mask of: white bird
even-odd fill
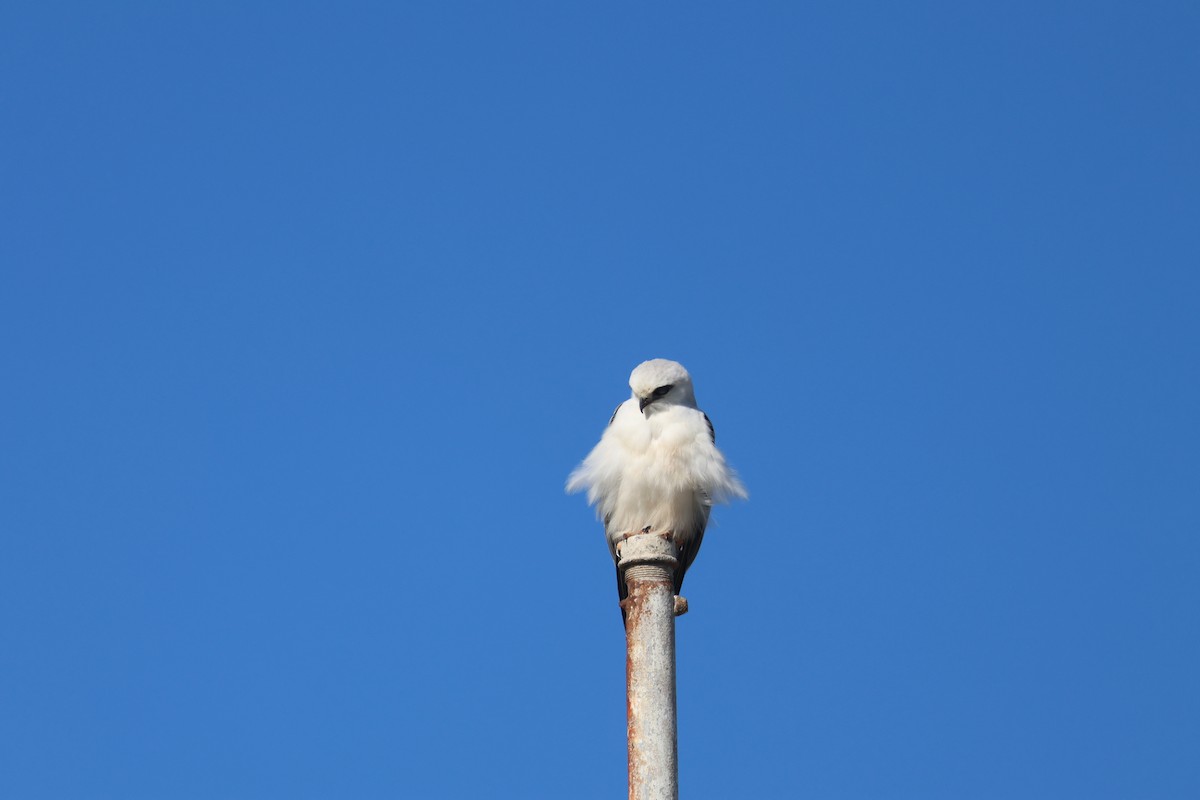
[[[629,534],[641,532],[669,532],[679,552],[680,566],[675,575],[675,595],[680,593],[684,574],[698,553],[713,504],[748,497],[746,490],[715,445],[714,429],[707,415],[697,407],[690,375],[680,363],[656,358],[639,364],[630,374],[631,397],[618,406],[598,444],[568,478],[566,488],[569,494],[586,489],[589,503],[597,507],[614,561],[618,560],[616,544]],[[620,598],[624,600],[628,592],[618,566],[617,579]]]

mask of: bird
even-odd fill
[[[747,490],[716,446],[714,426],[708,416],[698,408],[690,374],[680,363],[662,358],[645,361],[634,368],[628,380],[632,395],[615,409],[599,442],[569,476],[565,487],[569,494],[586,490],[588,502],[603,522],[610,552],[616,565],[619,600],[626,600],[627,588],[621,574],[617,544],[633,533],[666,533],[674,540],[680,561],[674,577],[674,594],[680,594],[685,573],[698,555],[713,504],[748,498]]]

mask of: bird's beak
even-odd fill
[[[638,397],[639,407],[639,411],[644,413],[645,407],[653,401],[649,398],[643,397]]]

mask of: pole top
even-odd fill
[[[636,559],[647,558],[653,560],[666,557],[677,561],[678,550],[674,542],[672,534],[668,531],[651,533],[638,531],[624,535],[617,540],[616,545],[617,554],[622,563]]]
[[[618,565],[623,572],[632,567],[645,565],[658,567],[667,571],[670,578],[680,566],[678,558],[678,550],[669,532],[653,533],[639,532],[627,535],[616,542],[616,550],[618,558]]]
[[[664,582],[673,583],[675,571],[680,568],[679,554],[670,532],[655,533],[640,532],[627,535],[615,543],[622,582]],[[674,596],[674,616],[681,616],[689,611],[686,597]]]

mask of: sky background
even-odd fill
[[[678,624],[680,781],[685,798],[1186,798],[1200,796],[1200,47],[1196,3],[263,3],[4,3],[0,26],[0,793],[7,798],[615,798],[625,793],[624,647],[610,561],[598,522],[563,480],[596,441],[639,361],[662,356],[683,362],[751,501],[718,510],[686,588],[693,611]]]

